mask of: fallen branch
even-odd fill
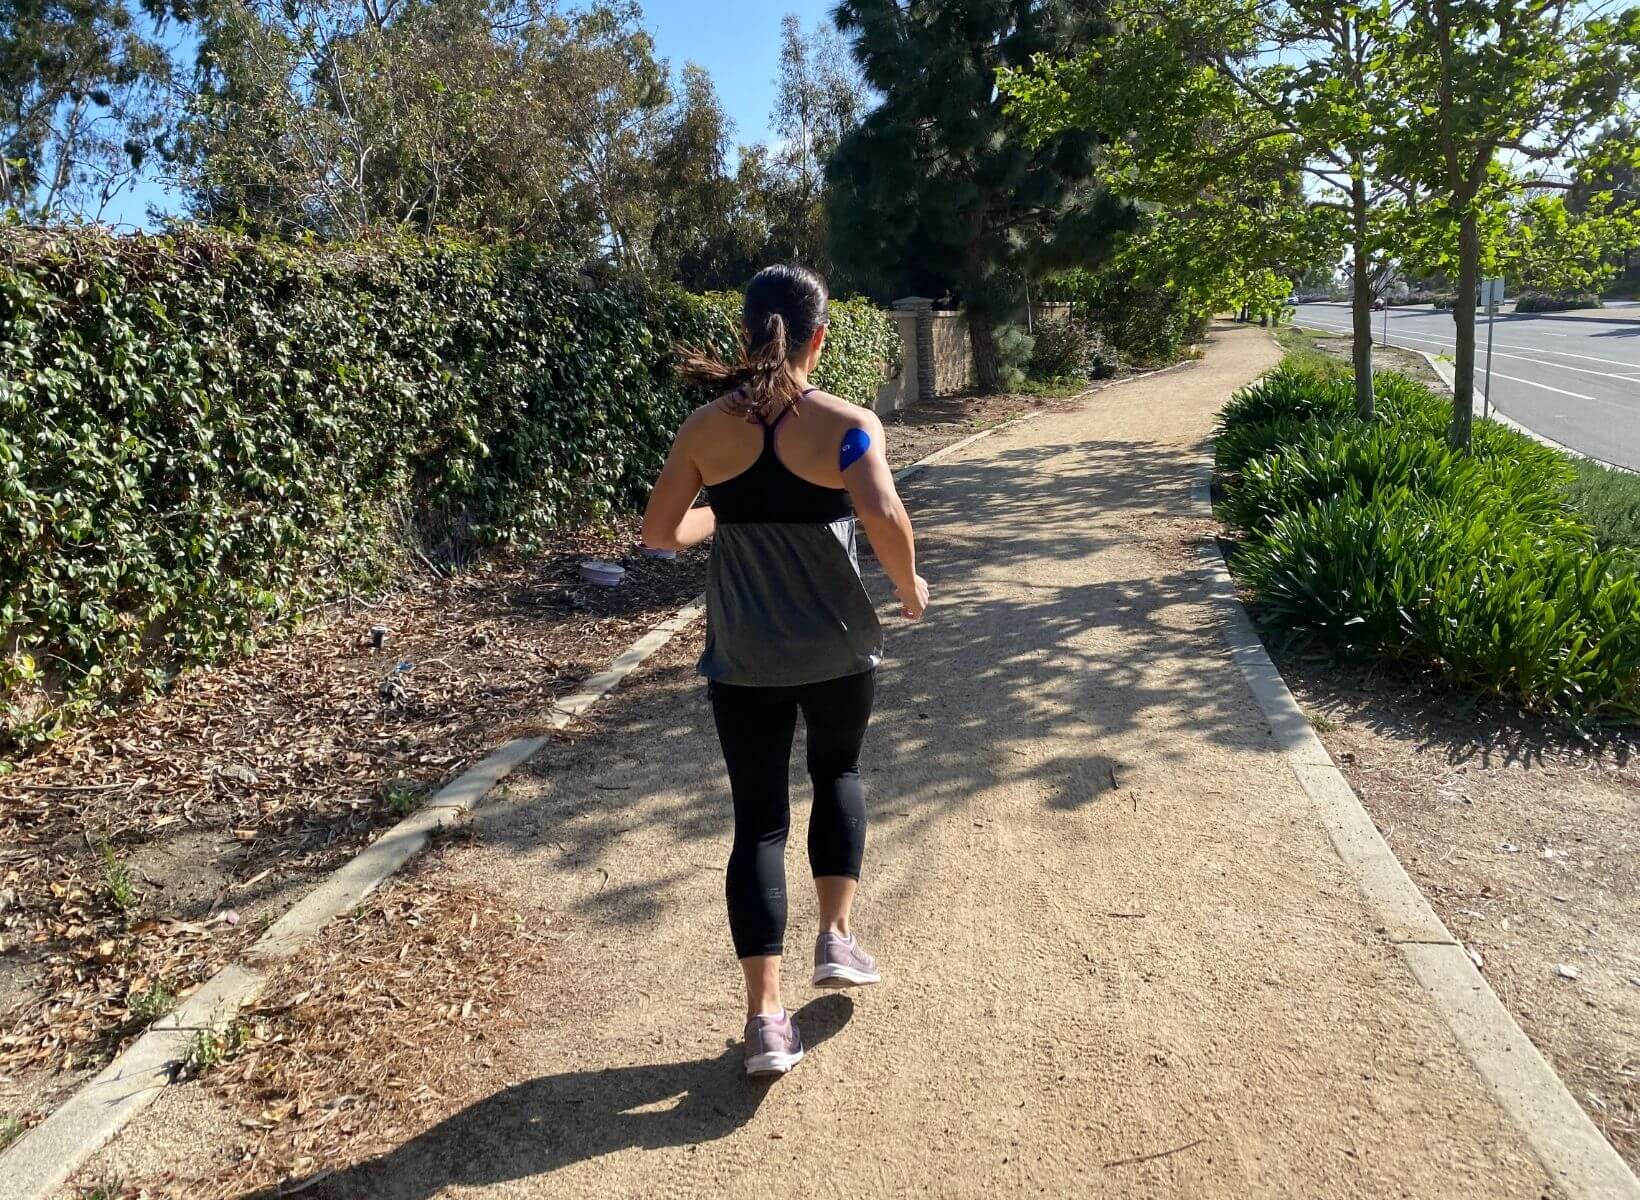
[[[1199,1138],[1186,1144],[1171,1149],[1133,1157],[1104,1162],[1103,1167],[1107,1169],[1115,1167],[1136,1164],[1163,1158],[1180,1153],[1201,1144],[1208,1139]]]

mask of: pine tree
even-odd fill
[[[1038,54],[1065,55],[1108,33],[1100,3],[1083,0],[841,0],[833,14],[840,30],[853,39],[853,54],[883,102],[846,136],[827,164],[833,258],[881,300],[911,293],[959,298],[967,308],[977,377],[983,390],[994,391],[1000,384],[993,329],[1015,309],[1026,280],[1048,271],[1094,263],[1132,218],[1131,210],[1093,181],[1100,141],[1090,129],[1071,129],[1033,145],[1018,122],[1007,114],[995,84],[998,67],[1024,68]]]

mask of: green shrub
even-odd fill
[[[1021,325],[1003,325],[995,330],[995,344],[998,361],[1000,381],[1004,390],[1014,392],[1022,391],[1026,388],[1029,368],[1034,350],[1035,340]]]
[[[1573,459],[1571,465],[1573,477],[1568,486],[1568,500],[1589,524],[1597,541],[1604,547],[1640,550],[1640,475],[1608,467],[1586,459]]]
[[[701,397],[675,382],[670,347],[677,340],[732,347],[739,306],[636,280],[589,277],[564,259],[524,246],[480,248],[448,240],[292,247],[194,231],[169,237],[116,239],[85,230],[44,234],[10,228],[0,238],[0,747],[43,735],[79,710],[146,693],[182,667],[250,650],[260,636],[306,606],[382,575],[408,542],[445,561],[640,505],[679,420]],[[892,318],[861,303],[836,303],[820,383],[861,404],[872,401],[895,331]]]
[[[1074,317],[1102,331],[1122,362],[1141,367],[1166,365],[1181,359],[1190,345],[1203,339],[1213,314],[1195,307],[1189,299],[1173,288],[1135,283],[1121,268],[1110,267],[1100,271],[1073,270],[1054,277],[1051,292],[1072,303]]]
[[[1101,332],[1073,318],[1040,322],[1035,328],[1035,342],[1028,373],[1032,379],[1046,381],[1066,379],[1091,380],[1103,379],[1114,375],[1119,365],[1115,351]]]
[[[1517,298],[1515,311],[1519,313],[1544,313],[1602,307],[1602,301],[1599,295],[1591,292],[1579,293],[1553,294],[1540,291],[1527,291]]]
[[[1220,514],[1250,536],[1236,565],[1263,621],[1314,639],[1342,654],[1411,660],[1435,667],[1456,683],[1575,718],[1640,718],[1640,571],[1632,553],[1599,551],[1590,529],[1568,498],[1573,472],[1564,457],[1499,424],[1478,423],[1472,457],[1453,453],[1443,441],[1448,402],[1405,377],[1379,377],[1379,419],[1364,423],[1344,409],[1337,380],[1287,366],[1239,395],[1225,408],[1219,432],[1219,464],[1229,472]]]

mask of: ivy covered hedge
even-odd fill
[[[733,346],[739,302],[633,280],[591,278],[539,249],[422,242],[340,247],[273,245],[205,233],[137,239],[0,230],[0,746],[39,737],[77,711],[146,692],[180,667],[251,649],[259,633],[316,601],[375,578],[410,545],[445,558],[639,506],[679,420],[702,397],[673,380],[673,341]],[[829,355],[817,382],[857,402],[870,402],[897,340],[888,315],[853,301],[834,305]]]

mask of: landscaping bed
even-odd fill
[[[1281,327],[1276,337],[1291,360],[1303,365],[1344,372],[1351,370],[1353,339],[1350,334],[1330,334],[1295,325]],[[1440,377],[1421,354],[1401,347],[1374,344],[1373,361],[1375,371],[1392,371],[1434,387],[1443,386]]]
[[[1272,646],[1282,673],[1391,848],[1531,1040],[1542,1051],[1596,1124],[1635,1170],[1640,1171],[1640,751],[1632,736],[1614,732],[1593,746],[1556,725],[1497,704],[1477,706],[1414,675],[1354,668],[1280,649]]]
[[[606,530],[559,537],[539,556],[509,559],[453,578],[421,580],[369,604],[339,605],[320,614],[288,641],[227,667],[188,674],[164,696],[122,715],[96,722],[22,760],[0,782],[0,988],[8,1000],[0,1021],[0,1113],[30,1120],[49,1109],[131,1038],[261,933],[301,892],[498,742],[530,730],[552,704],[703,586],[704,553],[656,562],[637,553],[635,518]],[[629,574],[619,590],[584,585],[577,564],[589,556],[623,561]],[[375,625],[387,630],[381,651],[371,645]]]
[[[1231,525],[1232,565],[1278,665],[1389,844],[1504,1002],[1622,1155],[1640,1167],[1640,791],[1635,719],[1640,710],[1640,568],[1625,540],[1627,484],[1580,475],[1566,458],[1492,422],[1477,422],[1474,457],[1455,456],[1443,444],[1448,401],[1403,378],[1379,378],[1380,419],[1369,426],[1353,417],[1349,384],[1333,371],[1290,365],[1231,402],[1218,437],[1220,517]]]

